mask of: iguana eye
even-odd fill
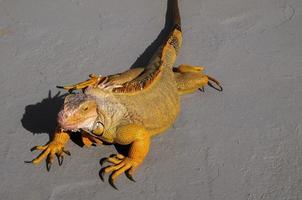
[[[87,106],[82,109],[85,111],[89,110],[88,109],[88,106]]]

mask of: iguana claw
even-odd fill
[[[109,180],[110,181],[108,181],[111,186],[115,189],[117,190],[119,189],[115,186],[114,182],[114,178],[113,180],[112,175],[110,175]]]
[[[104,163],[108,161],[108,158],[102,158],[100,161],[100,162],[101,167]]]
[[[205,89],[203,85],[200,89],[199,87],[199,91],[204,92],[205,92]]]
[[[57,156],[59,166],[61,166],[63,162],[64,158],[62,154],[58,155],[60,154],[56,154]]]
[[[102,181],[104,182],[104,168],[103,168],[99,171],[99,175]]]
[[[47,162],[46,165],[47,171],[51,171],[50,170],[52,163],[51,162]]]
[[[71,156],[71,155],[70,151],[66,150],[63,146],[62,151],[63,152],[69,156]]]
[[[215,79],[207,75],[208,79],[209,80],[208,85],[216,90],[221,92],[222,90],[223,92],[223,89],[220,83]],[[214,86],[210,81],[211,81],[217,85],[219,87]]]
[[[126,171],[125,173],[127,178],[132,181],[135,182],[136,182],[132,175],[128,173],[130,172]]]

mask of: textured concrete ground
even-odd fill
[[[50,172],[45,171],[45,163],[38,166],[23,163],[38,155],[29,151],[32,146],[46,143],[54,127],[56,113],[62,99],[55,86],[85,80],[89,73],[107,74],[120,72],[129,68],[157,36],[164,24],[166,5],[166,0],[18,0],[0,0],[0,136],[0,199],[14,200],[21,199],[35,200],[50,199],[185,199],[218,200],[302,200],[302,36],[302,0],[227,0],[181,0],[180,4],[184,34],[184,44],[177,62],[205,66],[208,73],[223,82],[225,92],[219,93],[207,88],[205,93],[196,93],[183,98],[182,112],[175,124],[169,131],[153,140],[151,151],[143,165],[136,173],[136,184],[129,181],[122,175],[117,183],[120,190],[116,192],[106,181],[102,182],[98,176],[100,159],[117,151],[113,146],[97,147],[85,149],[72,142],[67,146],[73,155],[66,158],[62,166],[54,164]]]

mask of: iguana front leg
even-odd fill
[[[70,138],[69,134],[60,129],[57,129],[52,140],[47,144],[43,146],[36,146],[32,148],[32,152],[34,150],[42,150],[42,153],[37,157],[31,161],[29,161],[29,163],[38,164],[44,159],[47,157],[46,164],[47,162],[47,169],[49,172],[52,163],[55,157],[55,155],[57,155],[59,163],[59,165],[61,165],[63,161],[63,157],[64,153],[68,155],[70,155],[70,152],[64,148],[65,144],[70,140]]]
[[[109,162],[113,165],[104,168],[100,171],[107,173],[112,173],[110,176],[109,181],[113,187],[117,189],[114,185],[114,182],[118,176],[125,172],[128,178],[132,180],[133,175],[138,166],[142,163],[146,156],[149,150],[150,142],[150,135],[144,127],[140,125],[130,124],[131,125],[122,126],[117,129],[116,136],[114,142],[122,145],[127,145],[131,144],[127,157],[120,154],[115,155],[110,157],[105,160]]]

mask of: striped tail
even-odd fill
[[[172,29],[177,28],[179,30],[181,30],[181,22],[179,8],[178,4],[178,0],[168,0],[168,7],[172,8],[171,9],[171,17],[173,21],[173,25]]]
[[[163,73],[164,69],[168,69],[172,74],[172,69],[177,55],[182,43],[181,22],[178,4],[178,0],[168,0],[168,6],[166,20],[169,18],[170,20],[167,27],[169,34],[163,43],[157,50],[153,55],[148,64],[140,75],[133,80],[125,83],[121,87],[113,89],[113,92],[122,93],[129,93],[143,90],[154,83],[159,75]]]

